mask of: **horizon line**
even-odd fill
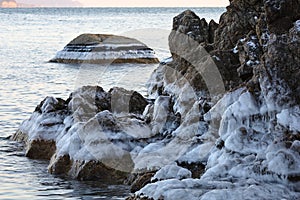
[[[191,8],[225,8],[228,6],[146,6],[148,7],[144,6],[33,6],[25,7],[19,6],[17,7],[0,7],[0,8],[5,9],[23,8]]]

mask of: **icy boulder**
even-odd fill
[[[176,165],[168,165],[162,168],[156,173],[152,179],[152,181],[156,180],[160,181],[162,180],[173,179],[177,179],[179,180],[187,178],[191,178],[192,173],[188,170],[184,168],[180,167]]]
[[[203,157],[199,156],[209,150],[208,158],[204,174],[196,179],[190,179],[189,176],[182,178],[179,175],[181,170],[175,166],[166,166],[160,169],[152,179],[158,182],[148,184],[140,190],[136,192],[134,196],[129,199],[214,199],[242,199],[247,196],[250,199],[271,199],[275,197],[282,199],[297,199],[300,197],[299,192],[300,157],[299,156],[299,128],[295,122],[296,118],[299,120],[298,112],[299,108],[295,108],[288,110],[284,109],[279,114],[263,109],[266,103],[256,98],[249,92],[242,89],[227,94],[207,113],[206,120],[213,121],[220,121],[220,126],[218,131],[219,137],[213,146],[207,141],[203,144],[198,145],[188,153],[180,158],[191,161],[203,161]]]
[[[99,179],[106,182],[121,183],[134,168],[134,164],[130,153],[138,144],[143,148],[145,144],[139,141],[144,138],[151,137],[151,130],[143,120],[141,114],[146,106],[147,102],[142,95],[136,92],[119,88],[114,88],[107,92],[100,87],[96,86],[85,86],[73,92],[67,100],[50,97],[45,98],[37,107],[29,119],[23,122],[16,133],[12,137],[12,139],[25,142],[26,156],[36,159],[51,159],[49,169],[51,173],[64,175],[81,180]]]
[[[50,62],[67,63],[91,63],[95,64],[100,63],[108,63],[106,64],[115,63],[157,63],[159,62],[153,50],[142,43],[138,40],[121,36],[100,34],[82,34],[73,40],[65,46],[63,50],[59,51],[54,58],[50,60]]]
[[[57,136],[64,128],[64,118],[68,115],[67,102],[62,99],[57,99],[53,97],[46,97],[37,107],[34,112],[29,119],[24,121],[19,128],[19,129],[12,137],[13,140],[22,141],[26,142],[26,156],[31,158],[38,159],[50,159],[55,152],[56,148],[55,141]]]

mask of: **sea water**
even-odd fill
[[[15,132],[22,121],[28,118],[37,104],[47,96],[67,98],[70,92],[81,85],[98,84],[107,90],[114,86],[119,86],[146,94],[145,84],[151,73],[158,65],[147,65],[121,64],[105,66],[97,65],[79,65],[48,63],[50,59],[70,41],[82,33],[95,33],[116,34],[135,37],[148,45],[155,50],[158,58],[162,60],[170,55],[167,45],[167,37],[172,28],[172,18],[188,8],[32,8],[34,9],[0,9],[0,199],[123,199],[129,192],[129,187],[121,185],[114,186],[99,182],[84,182],[64,179],[47,173],[47,161],[32,160],[25,157],[21,144],[6,139]],[[218,20],[225,8],[190,8],[202,18]],[[81,75],[87,72],[94,75],[92,80]]]

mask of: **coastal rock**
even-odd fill
[[[300,55],[299,57],[300,49],[299,51],[300,39],[299,20],[295,21],[293,27],[285,32],[284,34],[277,34],[273,33],[270,35],[270,39],[267,45],[267,49],[264,55],[263,65],[260,65],[261,72],[260,77],[262,79],[260,87],[261,87],[266,97],[270,99],[273,103],[274,109],[281,107],[290,106],[289,104],[299,104],[300,100],[300,96],[299,94],[300,88],[298,83],[300,71],[299,67]],[[268,90],[269,87],[275,88],[272,90]],[[276,78],[274,81],[274,76]]]
[[[196,163],[180,162],[182,163],[178,163],[179,166],[190,171],[191,173],[191,178],[195,178],[196,179],[200,177],[204,174],[205,170],[205,166],[204,164],[200,162],[201,163]]]
[[[17,132],[12,137],[13,140],[25,142],[26,156],[36,159],[51,159],[48,169],[50,173],[68,176],[78,179],[87,180],[96,179],[118,183],[124,181],[128,175],[133,171],[134,165],[130,153],[140,138],[151,136],[150,129],[140,117],[144,109],[148,103],[143,96],[134,91],[129,91],[122,88],[113,88],[108,92],[104,91],[100,86],[85,86],[74,91],[66,101],[62,99],[51,97],[45,98],[37,107],[29,119],[24,121]],[[128,110],[118,110],[116,106],[126,107]]]
[[[239,76],[242,80],[242,81],[246,82],[249,80],[253,77],[253,69],[260,64],[260,58],[262,55],[262,51],[261,47],[259,43],[259,40],[256,34],[250,32],[245,39],[239,40],[236,51],[238,51],[240,66],[237,70]]]
[[[132,91],[126,90],[122,88],[114,87],[109,92],[111,96],[111,101],[113,112],[119,112],[117,113],[125,112],[129,113],[142,114],[145,108],[148,104],[148,103],[144,97],[140,94],[135,91]]]
[[[135,39],[122,36],[111,35],[101,34],[82,34],[73,40],[65,46],[63,50],[59,51],[54,58],[50,60],[50,62],[67,63],[90,63],[94,64],[101,63],[105,64],[118,63],[157,63],[159,62],[153,50],[144,44],[139,41]]]
[[[105,183],[116,184],[122,184],[128,175],[128,173],[126,172],[117,170],[113,168],[111,168],[103,163],[98,161],[76,161],[73,165],[70,172],[70,176],[79,180],[94,180],[101,181]]]
[[[135,177],[135,181],[131,184],[131,189],[129,190],[133,193],[139,190],[148,184],[151,183],[151,180],[155,174],[154,172],[146,172],[146,173],[139,175],[138,174],[136,179]]]
[[[171,179],[177,179],[181,180],[184,179],[191,178],[192,174],[190,171],[185,168],[180,167],[174,164],[169,165],[165,166],[162,168],[157,172],[155,174],[152,178],[151,181],[154,182]]]
[[[147,84],[149,103],[138,94],[119,88],[114,88],[106,93],[102,88],[89,86],[76,90],[66,102],[53,98],[48,98],[38,107],[29,120],[26,120],[13,138],[30,138],[37,135],[41,138],[56,141],[56,150],[48,170],[53,173],[64,174],[81,180],[94,179],[119,183],[138,173],[135,180],[128,181],[132,184],[132,191],[136,191],[129,199],[225,199],[242,199],[246,197],[250,199],[299,199],[300,156],[299,151],[300,128],[299,123],[300,115],[299,94],[299,38],[300,24],[296,7],[290,10],[289,20],[293,20],[292,26],[281,26],[279,31],[272,28],[274,21],[272,17],[269,1],[253,0],[249,1],[239,0],[232,0],[226,12],[222,17],[218,26],[212,22],[208,24],[191,11],[186,11],[174,18],[173,30],[169,38],[169,43],[172,57],[164,60],[152,74]],[[35,131],[46,117],[58,118],[58,124],[51,122],[55,129],[44,129],[40,132]],[[274,0],[274,5],[288,5],[287,0]],[[285,6],[277,8],[285,12]]]
[[[67,175],[70,170],[73,163],[72,162],[69,155],[57,156],[57,154],[54,154],[51,159],[48,167],[48,171],[52,174],[61,175]]]
[[[300,4],[299,0],[281,1],[274,1],[268,0],[264,2],[264,6],[266,15],[266,18],[270,32],[278,34],[282,34],[293,27],[293,23],[300,18]]]
[[[171,134],[186,139],[193,135],[193,140],[185,140],[191,144],[186,151],[176,161],[179,165],[189,169],[200,169],[198,175],[195,179],[182,179],[175,176],[170,179],[148,184],[133,195],[130,199],[194,199],[223,199],[224,197],[232,199],[242,199],[246,195],[249,199],[300,198],[299,189],[299,157],[298,148],[300,128],[296,122],[300,120],[299,103],[299,44],[299,6],[294,7],[290,5],[293,1],[278,0],[274,1],[265,1],[255,0],[251,1],[233,0],[227,8],[227,12],[222,15],[219,25],[215,32],[213,48],[209,51],[222,75],[227,92],[220,100],[213,102],[204,91],[208,88],[203,86],[204,82],[199,79],[196,85],[192,80],[195,66],[175,53],[169,61],[160,65],[152,75],[148,84],[150,93],[153,98],[159,99],[163,96],[169,96],[175,106],[167,109],[174,112],[184,110],[188,106],[181,101],[185,95],[190,96],[185,83],[180,79],[180,75],[184,75],[189,80],[190,86],[196,95],[193,105],[197,105],[197,110],[190,109],[188,114],[183,114],[179,125]],[[176,34],[171,32],[170,41],[170,49],[183,55],[191,52],[191,48],[196,52],[199,47],[190,45],[192,40],[187,39],[179,40],[184,44],[176,46]],[[179,18],[184,18],[182,14],[175,18],[175,27],[180,27]],[[186,15],[193,19],[200,19],[186,11]],[[182,20],[185,28],[189,23]],[[200,43],[204,48],[206,43]],[[180,74],[174,79],[176,73]],[[299,1],[293,4],[298,5]],[[184,88],[184,92],[179,92]]]
[[[222,50],[226,50],[233,49],[239,40],[245,37],[251,30],[255,29],[256,21],[262,12],[263,10],[263,0],[246,1],[248,0],[232,0],[227,8],[226,7],[227,11],[221,16],[219,26],[215,33],[215,42],[214,40],[215,49]]]
[[[21,125],[19,129],[12,137],[12,139],[17,141],[24,142],[26,146],[26,151],[25,155],[30,158],[37,159],[50,159],[56,150],[55,139],[58,132],[62,131],[64,126],[63,124],[64,118],[68,115],[67,102],[61,99],[57,99],[52,97],[47,97],[36,107],[35,111],[28,120],[25,120]]]
[[[25,156],[34,159],[43,159],[50,160],[50,159],[54,154],[56,150],[56,145],[55,141],[51,140],[32,140],[27,144]]]

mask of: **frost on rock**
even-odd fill
[[[67,105],[65,101],[61,99],[57,99],[53,97],[46,97],[41,103],[36,109],[36,110],[28,120],[26,120],[20,125],[19,130],[21,133],[28,135],[28,141],[37,140],[55,140],[59,132],[63,130],[63,125],[64,119],[68,113],[66,110]]]
[[[299,121],[300,115],[300,109],[299,107],[295,107],[290,109],[286,109],[282,110],[278,115],[277,113],[277,120],[279,124],[280,124],[291,131],[294,131],[295,134],[300,132],[300,125]]]
[[[297,20],[295,23],[295,27],[298,32],[300,32],[300,20]]]
[[[187,112],[183,112],[184,101],[180,101],[185,94],[190,96],[189,91],[180,93],[181,89],[186,87],[183,81],[178,81],[181,75],[189,71],[189,65],[177,55],[173,55],[174,60],[166,66],[160,66],[151,78],[152,82],[149,86],[149,94],[156,96],[169,94],[174,103],[173,110],[183,114],[178,128],[171,135],[191,143],[187,151],[176,160],[177,163],[190,163],[205,164],[205,172],[196,179],[181,179],[177,177],[150,183],[136,193],[137,199],[229,199],[299,199],[300,162],[299,127],[300,116],[299,103],[299,40],[299,6],[293,8],[292,4],[299,5],[297,1],[277,0],[279,1],[231,1],[226,13],[222,15],[219,27],[215,33],[215,49],[211,51],[212,56],[217,55],[222,62],[230,61],[227,70],[233,69],[237,73],[239,86],[229,91],[218,101],[210,106],[202,113],[200,99],[206,95],[196,92],[195,100]],[[180,72],[176,80],[172,79],[176,73],[171,70]],[[198,111],[192,109],[198,106]],[[253,24],[250,18],[255,19]],[[197,92],[197,87],[192,88]],[[236,78],[228,81],[236,81]],[[234,48],[235,43],[239,44]]]
[[[156,180],[158,181],[170,179],[177,179],[179,180],[187,178],[191,178],[191,174],[192,175],[190,171],[184,168],[180,167],[176,165],[169,165],[165,166],[158,171],[151,180],[153,181]]]
[[[101,169],[112,173],[112,179],[115,175],[121,179],[114,181],[119,182],[126,178],[127,174],[133,171],[134,165],[130,152],[137,149],[138,146],[144,147],[147,144],[139,141],[152,135],[150,127],[141,119],[141,113],[147,105],[146,101],[139,93],[118,88],[114,88],[108,92],[97,86],[85,86],[78,89],[71,94],[68,100],[57,99],[52,97],[48,97],[38,106],[35,111],[29,119],[24,121],[12,139],[21,140],[27,143],[26,147],[28,152],[28,156],[35,158],[39,157],[49,159],[52,157],[49,167],[49,171],[53,173],[65,174],[74,178],[84,179],[95,178],[101,178]],[[86,169],[100,170],[93,177]],[[39,151],[43,152],[45,156],[39,156]],[[39,149],[36,153],[32,151]],[[115,103],[119,106],[115,108]]]
[[[265,109],[262,114],[260,109],[261,103],[250,93],[242,89],[229,93],[222,98],[210,111],[205,118],[211,121],[220,121],[219,140],[225,141],[223,146],[216,146],[207,142],[194,148],[179,159],[193,161],[191,162],[207,160],[206,170],[200,179],[182,179],[173,173],[173,177],[168,175],[175,170],[171,170],[171,165],[161,169],[152,180],[159,177],[164,180],[149,184],[135,194],[141,197],[145,196],[157,199],[164,196],[164,199],[178,199],[182,198],[195,199],[237,199],[250,198],[268,199],[276,197],[281,198],[296,199],[300,196],[296,191],[299,184],[293,181],[299,177],[300,171],[299,141],[295,141],[286,147],[285,132],[291,128],[296,129],[298,124],[294,120],[299,119],[299,113],[298,108],[290,111],[284,110],[279,114],[275,115]],[[208,158],[204,159],[200,155],[208,150]],[[273,125],[276,120],[278,124]]]

